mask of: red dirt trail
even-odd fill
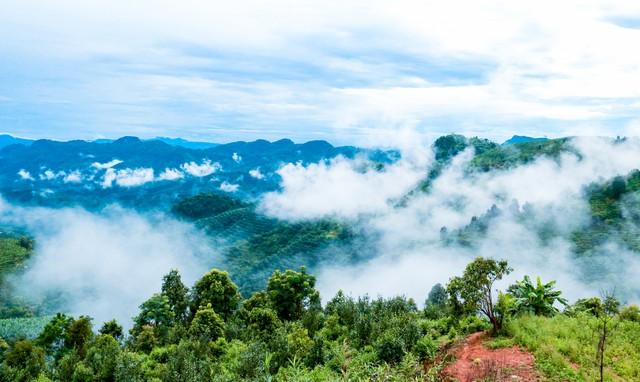
[[[517,347],[504,348],[492,350],[483,345],[484,333],[475,333],[464,340],[451,350],[456,360],[443,370],[444,381],[470,382],[479,381],[520,382],[539,381],[540,379],[534,368],[535,359],[532,354],[524,351]]]

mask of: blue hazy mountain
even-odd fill
[[[207,143],[168,139],[172,144],[160,139],[144,140],[134,137],[124,137],[113,141],[102,140],[98,142],[77,140],[64,142],[49,140],[39,140],[26,144],[14,144],[0,148],[0,193],[7,199],[22,203],[41,205],[59,205],[78,204],[88,207],[99,207],[111,202],[119,202],[141,206],[155,207],[178,198],[202,192],[223,192],[242,199],[251,199],[267,191],[277,190],[280,179],[276,172],[282,165],[289,163],[307,164],[333,158],[339,155],[350,157],[363,152],[378,161],[392,160],[390,153],[365,150],[350,146],[336,147],[325,141],[312,141],[300,144],[287,139],[272,142],[261,140],[214,145]]]
[[[14,137],[10,135],[6,134],[0,134],[0,149],[10,145],[17,144],[29,145],[34,141],[32,140]]]
[[[214,147],[220,145],[217,143],[206,142],[200,141],[191,141],[180,138],[160,137],[156,137],[147,140],[151,141],[155,140],[163,142],[173,146],[178,146],[191,149],[205,149]],[[91,142],[100,143],[111,143],[115,141],[112,139],[101,138],[101,139],[92,140]]]
[[[547,141],[549,139],[545,137],[532,137],[515,135],[513,136],[502,144],[504,145],[508,145],[527,142],[543,141]]]

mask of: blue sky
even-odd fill
[[[338,1],[276,0],[223,2],[207,0],[141,0],[135,1],[23,0],[0,2],[0,131],[31,138],[80,139],[134,135],[143,137],[168,136],[223,142],[235,140],[292,138],[297,141],[323,138],[339,144],[380,144],[399,129],[412,129],[429,136],[455,132],[503,140],[514,134],[542,136],[591,135],[639,135],[640,129],[640,4],[636,1],[423,1]]]

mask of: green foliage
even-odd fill
[[[499,261],[479,257],[466,266],[463,276],[452,278],[447,286],[447,290],[450,297],[450,301],[454,308],[454,312],[461,314],[473,314],[479,312],[486,316],[491,323],[494,333],[498,332],[501,327],[503,317],[497,314],[493,297],[493,284],[512,271],[506,261]]]
[[[561,292],[554,289],[555,285],[555,281],[544,284],[541,281],[540,277],[537,277],[535,286],[531,281],[530,276],[524,276],[523,280],[517,282],[508,288],[508,293],[514,297],[513,307],[516,313],[529,313],[537,315],[551,316],[559,312],[558,308],[554,305],[557,303],[566,306],[568,301],[561,297]]]
[[[237,287],[231,280],[228,273],[215,269],[213,269],[203,276],[195,285],[192,290],[191,313],[195,314],[201,306],[206,306],[210,304],[213,310],[225,319],[229,318],[238,308],[241,298]]]
[[[167,296],[163,294],[157,293],[140,305],[140,313],[134,319],[134,325],[131,331],[132,335],[137,336],[146,328],[145,339],[151,340],[149,329],[153,329],[153,338],[163,344],[167,341],[170,329],[174,322],[174,315]]]
[[[178,271],[174,269],[169,272],[168,274],[163,277],[162,294],[167,297],[168,302],[173,314],[174,318],[180,322],[184,323],[187,320],[189,303],[188,298],[188,289],[182,282],[181,277]]]
[[[60,314],[52,318],[34,344],[27,341],[0,343],[0,356],[5,360],[0,366],[0,380],[30,381],[35,378],[54,381],[149,381],[153,382],[194,381],[294,381],[383,380],[396,381],[417,380],[438,381],[448,358],[442,349],[448,349],[447,342],[457,340],[468,333],[487,330],[491,325],[477,314],[484,301],[472,302],[474,298],[485,299],[494,282],[511,270],[505,263],[479,257],[467,267],[460,280],[448,285],[444,296],[442,287],[435,287],[427,300],[427,306],[440,306],[437,320],[420,311],[413,300],[401,297],[371,299],[366,296],[355,299],[340,291],[322,308],[315,285],[315,278],[304,270],[274,272],[265,290],[255,293],[243,302],[227,273],[215,270],[198,280],[187,298],[189,307],[200,307],[184,322],[176,320],[168,296],[168,287],[142,304],[130,336],[122,341],[117,341],[122,329],[114,320],[105,323],[96,337],[92,334],[90,318],[82,316],[76,319]],[[602,319],[616,314],[618,306],[611,301],[597,299],[581,302],[578,306],[595,306],[597,309],[567,309],[572,315],[556,315],[552,318],[522,315],[508,319],[501,337],[489,343],[494,347],[516,344],[530,348],[536,355],[537,365],[552,380],[589,380],[592,372],[572,369],[571,364],[594,368],[594,336],[584,334],[602,327]],[[638,376],[631,363],[636,361],[637,352],[629,347],[638,346],[636,337],[638,309],[624,308],[625,319],[612,319],[620,328],[607,341],[607,375],[618,375],[624,380],[633,380]],[[501,319],[513,310],[516,298],[510,294],[499,294],[498,304],[491,303],[496,317]],[[219,314],[207,300],[228,308],[226,319]],[[553,343],[560,349],[550,349],[543,343],[552,337],[566,341]],[[479,294],[455,284],[464,282],[481,290]],[[564,333],[553,325],[559,324],[572,327]],[[557,320],[551,325],[546,321],[527,322],[527,319]],[[617,360],[614,371],[611,359]]]
[[[27,382],[37,377],[45,369],[45,354],[43,350],[35,345],[29,340],[19,340],[13,346],[5,355],[3,364],[0,367],[0,380],[20,382]]]
[[[100,334],[113,336],[112,337],[117,340],[122,339],[124,333],[123,328],[115,319],[108,321],[104,322],[99,332]]]
[[[496,145],[478,153],[473,159],[471,163],[472,168],[478,169],[484,171],[496,170],[513,168],[518,165],[528,163],[542,156],[557,160],[562,153],[574,153],[576,156],[575,150],[570,146],[568,137],[559,139],[552,139],[544,141],[536,141],[522,142],[509,145]]]
[[[243,203],[235,199],[225,195],[210,193],[203,193],[183,200],[174,205],[172,210],[176,215],[193,220],[201,219],[212,216],[243,206]]]
[[[267,293],[272,304],[280,319],[285,320],[296,320],[301,318],[305,310],[319,306],[319,293],[315,288],[315,277],[307,273],[303,266],[299,272],[288,270],[282,272],[276,271],[268,281],[267,289]]]
[[[640,323],[640,308],[636,305],[629,305],[621,309],[619,315],[619,319],[629,321],[633,322]]]
[[[590,314],[581,313],[574,316],[569,316],[561,314],[549,318],[542,316],[525,315],[515,318],[507,324],[506,330],[508,334],[516,343],[533,351],[536,359],[536,366],[544,373],[546,378],[551,381],[595,381],[599,373],[595,361],[597,338],[591,329],[597,326],[597,318]],[[640,379],[640,371],[637,367],[640,362],[640,337],[636,336],[640,328],[640,323],[628,321],[622,321],[618,326],[615,334],[608,341],[608,347],[605,356],[606,363],[605,374],[605,381],[633,381]]]
[[[224,335],[224,322],[212,308],[210,304],[205,307],[201,307],[196,313],[189,327],[189,335],[194,339],[205,342],[213,342]]]
[[[92,377],[92,381],[107,382],[114,380],[117,361],[121,351],[119,343],[110,335],[104,334],[97,337],[89,349],[84,363],[91,372]]]

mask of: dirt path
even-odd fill
[[[456,361],[446,367],[443,373],[446,381],[470,382],[481,381],[519,382],[540,380],[534,368],[535,359],[530,353],[523,351],[517,347],[504,348],[492,350],[483,345],[484,333],[475,333],[451,349],[451,353],[455,356]]]

